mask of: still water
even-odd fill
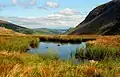
[[[59,55],[60,59],[65,60],[69,59],[73,56],[75,55],[77,48],[86,48],[86,44],[87,43],[83,42],[79,44],[75,44],[65,43],[64,44],[60,43],[48,42],[40,42],[38,48],[29,48],[31,49],[27,52],[32,53],[39,54],[37,53],[41,54],[45,54],[48,53],[48,52],[52,54],[56,54]]]

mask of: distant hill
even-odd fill
[[[114,0],[112,1],[111,1],[107,3],[101,5],[92,10],[88,15],[83,22],[82,22],[75,28],[74,29],[67,32],[69,34],[96,34],[107,35],[111,35],[120,34],[120,0]]]
[[[4,27],[4,28],[13,30],[13,31],[25,34],[50,34],[48,35],[55,34],[61,34],[67,31],[67,29],[53,29],[43,28],[31,29],[24,27],[22,27],[12,23],[6,21],[0,20],[0,27]]]
[[[36,28],[38,29],[33,29],[36,33],[34,34],[62,34],[66,32],[68,30],[66,29],[55,29],[43,28]]]
[[[30,29],[16,25],[12,23],[6,21],[0,20],[0,27],[3,27],[7,29],[10,29],[17,32],[27,34],[33,34],[35,32],[31,29]]]

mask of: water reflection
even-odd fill
[[[79,49],[77,48],[82,49],[80,48],[84,49],[85,53],[86,51],[86,44],[87,43],[83,42],[80,44],[74,44],[66,43],[62,44],[64,43],[60,43],[46,42],[40,42],[38,48],[29,48],[31,49],[27,52],[32,53],[39,54],[37,53],[44,54],[45,54],[49,52],[50,53],[54,54],[58,54],[60,58],[60,59],[65,60],[71,59],[71,58],[75,57],[76,53],[76,49]]]

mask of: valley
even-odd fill
[[[120,77],[120,13],[120,1],[118,0],[112,0],[100,5],[98,5],[91,11],[87,15],[84,20],[83,19],[84,15],[86,15],[76,11],[69,8],[67,8],[61,11],[57,12],[59,10],[54,10],[56,12],[55,13],[47,16],[45,16],[49,10],[53,13],[53,9],[58,9],[62,7],[61,6],[54,2],[48,2],[42,6],[40,7],[36,6],[37,4],[36,0],[34,1],[22,4],[22,2],[17,0],[13,0],[13,5],[10,7],[7,7],[7,5],[3,5],[7,8],[7,13],[9,8],[13,9],[18,8],[19,10],[15,11],[15,15],[19,14],[22,16],[16,17],[6,17],[7,14],[5,12],[5,16],[1,17],[0,18],[0,77]],[[82,1],[78,1],[74,7],[78,8],[77,4],[80,6],[78,3],[82,3]],[[27,12],[17,13],[20,9],[21,8],[23,12],[27,10]],[[69,6],[68,4],[64,4],[64,6]],[[29,9],[32,9],[31,13],[27,13],[31,10]],[[84,6],[81,4],[84,8],[86,8],[86,5]],[[0,10],[2,6],[3,7],[1,4],[0,6]],[[41,17],[38,17],[40,13]],[[21,14],[26,15],[22,17],[23,16]],[[36,28],[36,27],[40,27],[41,28]],[[28,5],[32,5],[31,7]],[[10,8],[12,7],[16,7],[14,8]],[[2,11],[1,13],[0,15],[2,15]],[[7,18],[6,20],[5,22],[5,18]],[[80,22],[80,20],[84,21]],[[78,25],[74,24],[78,23]],[[90,5],[90,3],[87,4]],[[39,12],[38,10],[39,7]],[[44,13],[46,14],[41,14]],[[35,17],[33,16],[36,15]],[[55,26],[58,25],[60,26]]]

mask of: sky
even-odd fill
[[[15,24],[29,28],[48,28],[61,29],[73,27],[77,26],[80,22],[82,22],[91,10],[97,6],[105,3],[111,0],[0,0],[0,20],[5,20]]]

